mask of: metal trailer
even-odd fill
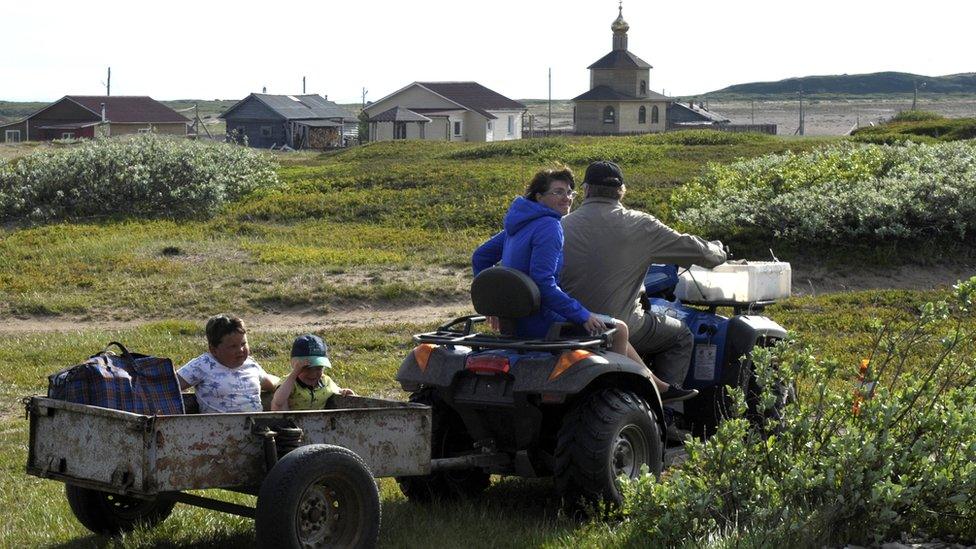
[[[177,502],[253,518],[259,546],[294,547],[368,547],[376,544],[379,528],[379,497],[374,477],[425,475],[431,472],[431,412],[428,407],[397,401],[337,395],[332,402],[337,408],[315,411],[169,415],[151,416],[33,396],[27,403],[30,426],[27,474],[65,482],[68,502],[79,521],[92,531],[109,535],[132,529],[137,524],[155,525],[165,519]],[[216,488],[258,496],[254,508],[186,491]]]

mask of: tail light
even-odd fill
[[[499,355],[477,355],[466,358],[466,369],[478,374],[492,374],[507,373],[510,368],[509,361],[507,357]]]
[[[427,367],[430,356],[433,351],[437,346],[429,343],[426,343],[419,345],[413,349],[413,354],[418,366],[422,372],[425,372]]]
[[[584,350],[578,349],[577,350],[567,351],[562,353],[550,374],[548,380],[553,381],[564,373],[572,366],[578,362],[595,355],[592,352]]]

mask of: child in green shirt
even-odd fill
[[[288,376],[281,381],[274,394],[271,405],[271,411],[306,410],[316,410],[324,408],[329,398],[334,394],[349,395],[356,394],[350,389],[342,389],[328,376],[323,374],[324,368],[331,368],[327,346],[322,339],[315,335],[307,334],[299,337],[293,343],[290,362],[292,369]]]

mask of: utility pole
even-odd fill
[[[111,67],[108,67],[107,73],[106,90],[106,96],[110,96],[111,86]]]
[[[755,126],[755,100],[751,100],[751,124]]]
[[[920,87],[924,88],[926,84],[923,81],[920,86],[916,80],[914,83],[914,89],[913,100],[911,110],[913,111],[917,110],[917,103],[918,91]]]
[[[797,132],[802,137],[805,133],[805,126],[803,99],[803,92],[802,86],[798,92],[799,102],[799,124]]]
[[[302,78],[302,93],[303,95],[306,94],[306,78],[304,75]]]
[[[548,71],[548,133],[551,137],[552,127],[552,81],[551,66]]]

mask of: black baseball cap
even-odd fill
[[[616,163],[608,161],[598,161],[590,164],[586,169],[583,183],[591,185],[600,185],[618,187],[624,184],[624,178],[621,169]]]
[[[298,337],[294,340],[291,352],[291,358],[299,358],[308,359],[311,367],[331,367],[331,363],[328,357],[328,348],[326,344],[320,337],[311,334],[307,334]]]

